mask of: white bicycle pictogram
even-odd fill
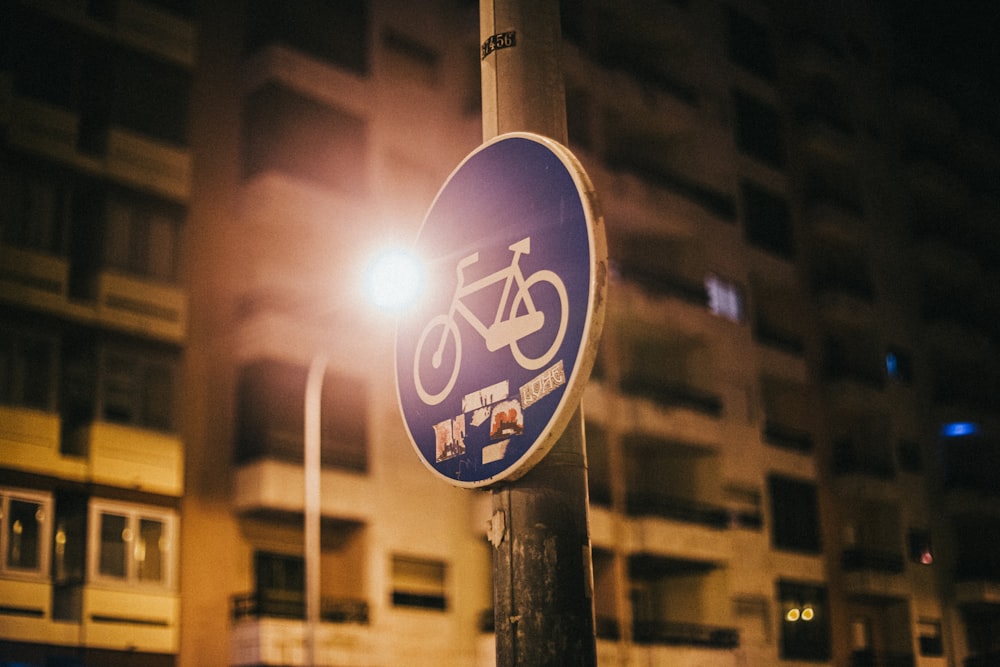
[[[413,371],[415,387],[420,398],[426,405],[436,405],[448,396],[456,383],[462,359],[462,341],[457,319],[461,315],[484,340],[488,351],[493,352],[510,345],[512,355],[523,369],[537,370],[552,360],[564,339],[568,322],[568,300],[565,285],[556,273],[547,269],[538,270],[525,278],[519,266],[520,256],[530,253],[530,237],[526,237],[508,247],[514,253],[510,265],[475,281],[465,285],[463,270],[479,261],[479,252],[474,253],[460,260],[457,265],[457,286],[447,313],[434,316],[423,330],[416,344]],[[552,341],[539,356],[531,356],[522,351],[519,341],[541,330],[545,323],[545,313],[536,307],[530,290],[546,283],[557,292],[559,302],[558,327]],[[464,298],[501,282],[503,287],[493,322],[487,325],[463,302]],[[451,372],[444,373],[448,379],[439,390],[427,388],[421,376],[421,361],[427,361],[425,354],[430,354],[430,367],[436,370],[449,367],[442,365],[447,361]],[[449,339],[453,340],[453,358],[444,358]],[[440,328],[440,335],[435,337],[435,331]],[[429,341],[432,346],[424,350]]]

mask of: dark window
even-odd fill
[[[278,0],[268,0],[254,4],[247,40],[248,49],[256,50],[275,42],[281,43],[361,75],[367,74],[369,67],[369,3],[365,0],[301,0],[291,3]]]
[[[173,420],[174,364],[169,360],[136,353],[117,350],[106,350],[103,359],[103,371],[101,381],[102,417],[108,421],[164,431],[172,430]]]
[[[728,49],[729,57],[733,62],[751,72],[767,80],[772,80],[775,75],[775,66],[770,38],[766,28],[749,18],[733,9],[729,9],[728,16],[729,38]]]
[[[741,187],[744,206],[744,221],[746,238],[750,243],[770,252],[786,257],[792,257],[794,250],[794,245],[790,212],[785,199],[745,180]]]
[[[69,218],[71,189],[69,185],[54,178],[23,169],[16,169],[7,164],[0,164],[0,242],[27,249],[62,256],[66,250],[66,234]]]
[[[918,630],[919,652],[921,656],[939,657],[944,655],[942,635],[941,632],[941,621],[937,619],[929,619],[923,618],[918,621]]]
[[[78,45],[70,33],[58,23],[43,17],[15,2],[14,23],[17,27],[9,31],[11,38],[10,48],[15,92],[20,95],[68,109],[73,109],[76,86],[76,72]]]
[[[886,374],[890,379],[903,383],[908,383],[912,381],[912,364],[910,354],[896,347],[890,347],[885,354],[885,362]]]
[[[268,616],[303,618],[305,614],[305,568],[304,559],[300,556],[258,551],[254,555],[254,569],[256,580],[256,592],[258,613]]]
[[[361,194],[365,183],[366,126],[363,120],[277,85],[267,85],[249,96],[244,106],[243,175],[248,178],[271,169],[299,178],[356,194]]]
[[[114,120],[124,127],[152,137],[180,145],[186,145],[190,82],[188,73],[180,67],[160,61],[139,52],[122,52],[118,65],[117,88],[115,98]]]
[[[819,553],[821,548],[818,512],[817,492],[814,484],[778,476],[770,476],[769,481],[772,514],[771,521],[771,538],[773,546],[778,549],[809,553]]]
[[[55,364],[55,342],[53,338],[20,331],[0,329],[0,404],[21,406],[44,410],[52,410],[55,384],[54,372]]]
[[[175,279],[181,213],[150,201],[129,197],[113,196],[108,199],[106,207],[106,232],[104,236],[104,259],[107,265],[131,273],[169,282]]]
[[[777,591],[781,614],[780,657],[784,660],[826,661],[830,659],[830,629],[826,589],[820,586],[788,581],[778,581]]]
[[[733,94],[736,117],[736,131],[737,145],[742,152],[772,167],[779,168],[784,167],[784,144],[779,116],[773,108],[747,94],[738,91]]]
[[[239,462],[268,458],[299,462],[303,457],[304,401],[307,371],[304,366],[273,360],[260,360],[242,369],[239,383],[237,442],[236,456]],[[358,471],[367,470],[367,444],[366,394],[361,380],[327,374],[321,394],[321,409],[322,431],[321,460],[324,465],[334,465]]]

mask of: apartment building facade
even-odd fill
[[[94,3],[11,0],[2,7],[0,224],[0,497],[0,663],[95,665],[297,665],[305,661],[303,422],[307,368],[322,359],[321,620],[315,634],[317,665],[488,665],[493,663],[489,494],[444,486],[419,464],[396,413],[390,318],[367,305],[359,287],[365,262],[387,244],[411,242],[437,189],[480,138],[478,4],[462,0],[214,3],[140,0]],[[996,491],[1000,322],[998,140],[947,87],[905,64],[882,17],[860,2],[836,10],[780,1],[565,2],[561,10],[569,143],[595,183],[605,218],[613,273],[602,349],[584,399],[599,664],[985,666],[1000,653],[1000,503]]]

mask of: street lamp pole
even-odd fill
[[[304,407],[304,514],[305,612],[304,654],[305,665],[312,667],[316,666],[316,638],[320,615],[320,567],[321,545],[320,491],[321,451],[321,391],[328,360],[325,354],[319,353],[312,358],[307,374]]]

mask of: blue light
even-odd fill
[[[979,429],[977,424],[972,422],[953,422],[942,425],[940,433],[943,437],[958,437],[976,434]]]

